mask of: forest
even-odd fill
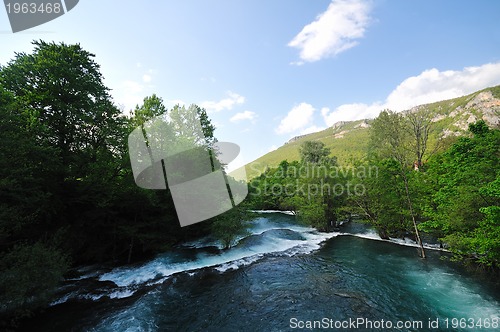
[[[270,168],[249,182],[249,196],[242,204],[222,215],[192,226],[180,227],[169,190],[146,190],[135,185],[126,138],[135,129],[154,117],[167,113],[172,125],[185,123],[187,114],[195,114],[201,121],[204,137],[196,137],[205,149],[213,149],[215,128],[204,109],[195,105],[166,108],[161,98],[155,95],[149,96],[128,115],[114,104],[93,55],[77,45],[58,44],[35,41],[32,54],[17,53],[11,61],[0,68],[0,267],[0,314],[10,325],[49,304],[53,292],[63,278],[70,276],[74,267],[95,264],[129,264],[168,250],[177,243],[210,234],[219,239],[227,249],[236,236],[245,232],[245,221],[251,216],[247,211],[253,209],[293,210],[301,221],[322,231],[336,230],[345,221],[356,215],[364,218],[377,229],[382,238],[409,237],[422,244],[428,236],[439,239],[444,247],[453,253],[453,259],[496,273],[499,267],[500,251],[500,130],[488,127],[482,120],[470,124],[468,135],[436,142],[428,142],[429,132],[433,130],[429,116],[424,113],[396,113],[386,109],[374,120],[370,134],[370,144],[365,156],[351,165],[340,165],[320,141],[307,141],[300,148],[301,161],[282,161],[277,168]],[[420,256],[426,257],[422,246]]]
[[[18,53],[6,66],[0,67],[0,168],[2,173],[0,189],[0,315],[14,320],[30,315],[34,311],[47,305],[56,286],[76,266],[100,263],[119,265],[145,259],[157,253],[165,251],[178,242],[211,233],[229,246],[235,234],[243,230],[244,210],[241,206],[211,220],[180,228],[170,190],[147,190],[138,187],[134,181],[126,139],[133,130],[155,116],[167,113],[173,125],[185,123],[189,114],[197,116],[203,128],[202,146],[209,149],[216,140],[213,126],[205,110],[195,105],[187,107],[176,106],[169,110],[164,105],[162,99],[155,95],[149,96],[127,116],[113,102],[93,55],[77,45],[58,44],[35,41],[33,54]]]

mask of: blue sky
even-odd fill
[[[33,39],[81,44],[83,48],[93,53],[114,99],[127,112],[149,95],[157,93],[169,108],[177,103],[196,104],[206,108],[217,128],[216,135],[219,140],[234,142],[241,146],[241,154],[232,167],[248,162],[281,145],[294,136],[323,129],[338,121],[375,117],[384,108],[403,110],[416,105],[459,96],[500,83],[500,1],[423,0],[419,1],[373,0],[334,1],[326,0],[296,0],[152,1],[107,1],[81,0],[76,7],[65,15],[43,25],[15,34],[11,32],[6,12],[0,10],[0,64],[4,65],[14,57],[14,52],[31,52]]]

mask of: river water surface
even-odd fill
[[[59,297],[45,313],[34,319],[24,329],[40,331],[279,331],[298,330],[302,327],[345,328],[341,330],[409,331],[472,330],[498,331],[498,320],[500,316],[500,292],[493,282],[472,275],[455,265],[440,259],[448,254],[438,250],[427,250],[428,260],[419,259],[412,241],[381,241],[374,231],[358,223],[346,224],[340,233],[320,233],[296,223],[294,216],[281,213],[264,213],[251,222],[250,235],[239,240],[238,244],[230,250],[219,250],[216,242],[208,238],[185,244],[148,262],[139,265],[109,270],[94,268],[83,270],[79,278],[68,280],[60,292]]]

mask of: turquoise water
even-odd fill
[[[452,264],[439,259],[447,254],[441,251],[428,250],[428,260],[418,258],[416,250],[410,242],[377,240],[375,233],[358,224],[347,225],[341,233],[323,234],[296,224],[293,216],[281,214],[265,214],[253,221],[251,235],[240,240],[237,246],[227,251],[218,250],[216,241],[208,239],[187,243],[172,252],[140,265],[108,271],[90,270],[76,280],[68,280],[59,297],[45,314],[35,318],[26,329],[35,327],[38,331],[275,331],[328,328],[345,330],[406,331],[471,330],[476,330],[480,323],[484,331],[494,331],[500,315],[498,288],[492,282],[481,279]],[[485,329],[483,323],[489,323],[490,329]]]

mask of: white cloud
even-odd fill
[[[378,114],[384,107],[379,104],[375,103],[369,105],[362,103],[353,103],[351,104],[344,104],[331,111],[330,112],[327,108],[323,108],[329,111],[322,113],[325,123],[330,126],[339,121],[349,121],[368,118],[375,118]]]
[[[302,130],[301,130],[300,134],[303,135],[304,135],[317,132],[326,129],[325,127],[321,127],[314,125],[311,126],[306,128]]]
[[[337,121],[354,120],[377,117],[380,111],[387,108],[396,111],[400,111],[408,109],[415,106],[458,97],[469,94],[482,89],[500,84],[500,62],[486,64],[474,67],[467,67],[461,70],[453,71],[454,70],[440,71],[435,68],[423,71],[421,74],[407,78],[403,81],[389,94],[384,102],[374,102],[370,104],[356,103],[342,105],[331,111],[324,107],[321,112],[326,124],[330,126]]]
[[[370,21],[369,15],[371,7],[367,0],[333,0],[329,5],[326,11],[317,16],[316,20],[305,26],[300,33],[295,36],[288,44],[288,46],[300,49],[300,59],[304,61],[292,62],[300,66],[304,62],[313,62],[329,56],[333,56],[357,45],[357,39],[362,38]]]
[[[500,62],[498,63],[491,63],[473,67],[467,67],[460,71],[440,71],[435,68],[426,70],[419,75],[405,79],[387,98],[386,103],[387,107],[398,111],[410,108],[417,105],[459,97],[488,87],[500,84]]]
[[[249,111],[243,111],[245,112],[236,113],[232,118],[231,116],[230,121],[234,123],[246,120],[252,121],[256,119],[257,115],[255,112]]]
[[[135,109],[136,105],[142,105],[144,98],[150,94],[151,85],[147,83],[151,83],[153,70],[149,69],[148,72],[150,74],[145,74],[142,76],[142,80],[134,81],[136,80],[127,80],[123,81],[119,84],[118,88],[113,88],[112,93],[114,101],[123,108],[125,112]],[[142,64],[138,63],[137,64],[138,67],[142,67]]]
[[[144,93],[144,86],[140,83],[130,80],[126,80],[121,83],[118,89],[113,89],[113,98],[118,105],[122,105],[125,112],[127,112],[134,109],[136,105],[141,104],[145,96]]]
[[[203,109],[204,107],[207,111],[211,111],[218,112],[224,110],[231,110],[235,104],[243,104],[245,101],[245,97],[242,96],[238,94],[228,91],[227,93],[228,97],[219,101],[204,101],[199,104]]]
[[[276,133],[281,134],[290,133],[303,128],[311,124],[313,118],[313,114],[315,110],[313,106],[304,102],[292,108],[285,118],[282,119],[279,126],[276,130]]]
[[[321,115],[323,116],[324,119],[328,114],[329,112],[330,114],[330,109],[327,107],[323,107],[322,109],[321,107],[320,113],[321,111]]]

